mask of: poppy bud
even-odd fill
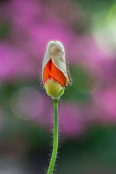
[[[53,98],[58,98],[64,93],[65,85],[68,85],[69,83],[69,79],[67,71],[65,55],[65,51],[63,46],[61,42],[57,41],[50,41],[47,46],[47,47],[43,63],[42,68],[42,78],[47,94]]]

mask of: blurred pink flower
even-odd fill
[[[93,95],[93,100],[94,104],[93,102],[95,109],[94,107],[94,111],[96,111],[96,115],[98,118],[98,120],[105,122],[109,122],[107,123],[112,122],[110,123],[116,122],[116,86],[113,86],[106,88],[102,90],[102,89]]]
[[[107,59],[103,61],[102,60],[100,65],[102,70],[104,82],[104,85],[108,86],[115,83],[116,81],[116,59],[111,57],[111,59]]]
[[[0,81],[5,80],[11,80],[23,77],[23,78],[27,77],[26,78],[35,76],[35,74],[38,74],[35,68],[34,64],[26,53],[22,52],[22,50],[17,49],[17,48],[4,43],[5,44],[0,43],[0,56],[1,54],[0,63]]]
[[[2,61],[0,73],[1,79],[14,79],[23,77],[24,78],[29,78],[37,75],[40,71],[38,71],[40,67],[40,63],[42,59],[46,45],[49,40],[60,40],[64,45],[66,49],[66,56],[68,56],[68,61],[72,64],[78,64],[78,62],[85,60],[89,60],[95,63],[99,66],[99,64],[103,57],[103,55],[98,48],[91,34],[79,35],[74,28],[79,24],[82,25],[78,19],[83,18],[83,22],[86,16],[81,8],[76,9],[76,4],[70,0],[62,2],[62,6],[60,8],[59,3],[52,1],[47,2],[31,0],[12,0],[5,3],[0,7],[1,11],[1,15],[3,16],[3,20],[9,21],[10,25],[11,35],[9,40],[6,40],[7,44],[1,43],[0,46],[0,50],[2,53],[1,61]],[[64,11],[64,6],[68,10],[70,9],[69,15]],[[66,22],[67,16],[69,19],[69,23]],[[52,8],[55,4],[55,9]]]
[[[80,135],[84,132],[85,128],[85,126],[81,116],[81,114],[78,108],[75,103],[64,103],[64,104],[59,106],[59,127],[61,134],[64,134],[66,136],[71,138],[72,137],[76,137],[74,136]]]

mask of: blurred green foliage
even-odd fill
[[[97,13],[101,12],[110,8],[112,4],[114,4],[116,1],[114,0],[91,0],[93,1],[89,0],[74,0],[77,4],[81,5],[84,10],[89,12],[92,13]]]
[[[4,22],[0,22],[0,39],[3,40],[8,39],[10,37],[11,31],[10,23],[6,21],[2,21]]]
[[[116,143],[116,137],[115,139],[116,133],[116,126],[112,126],[106,127],[102,125],[101,126],[93,125],[86,133],[86,134],[81,137],[77,140],[72,142],[71,140],[65,143],[63,143],[60,149],[59,156],[60,160],[58,160],[58,174],[64,174],[62,173],[71,174],[69,173],[78,174],[83,174],[90,173],[88,174],[99,173],[110,173],[110,172],[114,174],[116,170],[115,164],[116,162],[116,149],[115,151]],[[68,167],[66,166],[70,166],[70,168]]]

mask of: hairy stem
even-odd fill
[[[57,155],[58,147],[58,100],[56,99],[53,100],[54,108],[54,133],[53,146],[53,150],[51,159],[50,164],[48,169],[48,173],[46,174],[52,174],[54,169],[56,159]]]

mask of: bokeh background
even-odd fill
[[[52,0],[0,0],[0,174],[45,174],[47,169],[52,150],[53,110],[52,100],[46,94],[41,82],[41,67],[47,43],[51,40],[59,40],[64,44],[66,51],[66,55],[73,82],[72,87],[67,87],[64,94],[61,98],[59,106],[59,151],[55,171],[56,174],[96,174],[98,173],[111,174],[116,174],[116,0],[60,0],[56,1]]]

